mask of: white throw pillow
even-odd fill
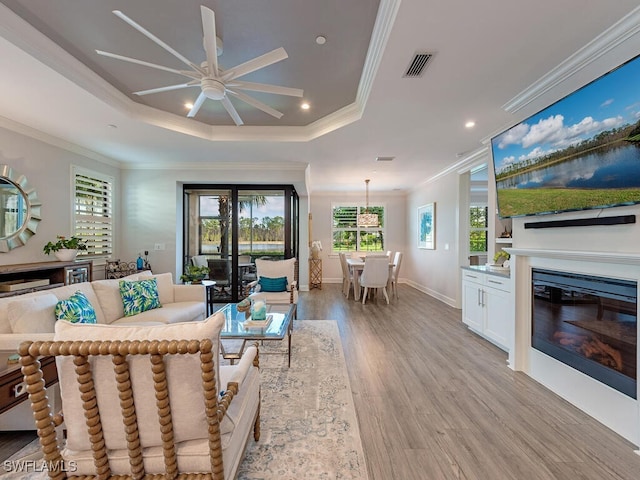
[[[56,320],[55,309],[58,300],[56,296],[51,293],[39,295],[8,302],[8,317],[11,327],[13,333],[53,333]]]
[[[98,280],[91,282],[91,284],[98,299],[98,301],[103,312],[107,323],[112,323],[113,321],[124,317],[124,309],[122,299],[119,288],[119,279],[109,279],[107,280]]]
[[[159,298],[161,305],[171,304],[175,302],[174,295],[174,287],[171,272],[161,274],[145,276],[140,276],[140,280],[152,278],[156,279]]]
[[[216,378],[219,386],[219,335],[225,320],[224,314],[217,313],[204,321],[152,326],[71,324],[67,322],[56,322],[54,339],[58,341],[93,340],[151,340],[212,339]],[[193,439],[207,438],[207,424],[204,409],[201,372],[199,355],[181,355],[165,359],[167,378],[169,384],[175,440],[177,442]],[[110,357],[91,357],[91,364],[105,441],[108,449],[125,449],[127,444],[122,426],[118,392]],[[148,356],[137,356],[129,359],[130,374],[142,443],[148,446],[163,445],[158,426],[155,394]],[[60,357],[56,358],[67,431],[67,447],[73,450],[89,450],[90,445],[72,357]]]

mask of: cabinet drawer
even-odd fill
[[[485,284],[489,287],[495,288],[503,291],[510,292],[511,290],[511,284],[510,279],[495,276],[491,275],[487,275]]]
[[[463,277],[462,275],[463,280],[481,284],[484,284],[486,275],[483,273],[479,273],[463,270]]]

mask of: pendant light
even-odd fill
[[[366,189],[366,202],[365,213],[362,213],[357,216],[357,225],[363,227],[378,227],[379,223],[378,219],[378,215],[374,213],[369,213],[369,201],[368,188],[370,179],[365,179]]]

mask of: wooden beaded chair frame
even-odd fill
[[[224,480],[223,457],[221,442],[220,423],[239,388],[236,382],[229,382],[225,393],[220,398],[217,391],[212,339],[201,340],[159,341],[91,341],[23,342],[19,348],[20,360],[35,419],[37,431],[50,478],[54,480],[71,479],[128,479],[157,478],[187,480],[203,479]],[[203,398],[208,426],[209,455],[211,471],[206,473],[192,473],[178,472],[177,454],[174,439],[164,357],[170,355],[195,354],[199,352],[202,375]],[[62,412],[56,415],[52,414],[44,384],[43,374],[39,360],[39,356],[72,356],[79,387],[83,397],[83,407],[97,474],[93,476],[71,476],[65,471],[64,463],[57,440],[56,429],[64,420]],[[109,466],[108,454],[103,437],[101,420],[89,358],[92,356],[111,356],[118,389],[123,422],[127,437],[127,447],[132,475],[112,475]],[[147,475],[145,471],[127,359],[127,355],[149,355],[155,390],[156,406],[159,420],[158,427],[162,432],[165,475]],[[260,435],[260,415],[258,410],[254,424],[254,439],[258,442]],[[252,365],[259,368],[259,358],[257,353]]]

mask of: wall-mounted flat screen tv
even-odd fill
[[[640,55],[604,75],[492,139],[491,146],[494,165],[499,216],[503,218],[612,207],[640,203]]]

